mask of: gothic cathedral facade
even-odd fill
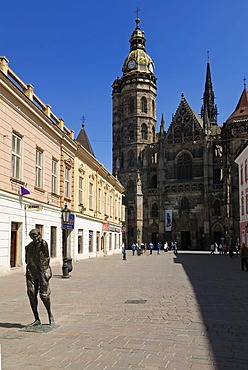
[[[124,62],[122,70],[123,74],[114,81],[112,87],[113,115],[113,171],[125,188],[125,199],[127,212],[124,236],[127,248],[134,242],[148,244],[151,240],[153,244],[176,241],[181,249],[207,249],[212,242],[231,244],[239,241],[238,167],[234,160],[238,151],[247,140],[248,124],[248,97],[246,85],[235,110],[223,126],[218,126],[217,121],[218,114],[213,90],[209,59],[207,65],[203,102],[200,115],[192,109],[183,94],[167,131],[165,131],[165,124],[162,116],[158,133],[156,129],[156,78],[154,72],[154,62],[146,52],[146,39],[139,26],[140,21],[137,17],[136,26],[130,38],[130,51]]]

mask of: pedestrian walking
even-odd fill
[[[160,253],[161,246],[159,242],[157,244],[157,254],[161,254]]]
[[[214,254],[215,248],[214,244],[212,243],[210,247],[211,254]]]
[[[176,255],[178,252],[177,242],[174,242],[174,254]]]
[[[242,245],[240,249],[241,266],[241,269],[243,272],[245,268],[247,272],[248,270],[248,249],[245,245],[245,243],[242,243]]]
[[[150,253],[151,255],[154,247],[152,242],[150,242],[148,246],[148,247],[150,251]]]
[[[136,246],[135,243],[132,243],[131,250],[132,248],[133,256],[135,255]]]
[[[168,243],[169,242],[165,241],[164,246],[164,252],[167,252],[168,250]]]

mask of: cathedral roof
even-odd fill
[[[124,62],[122,70],[123,74],[135,71],[144,72],[148,73],[153,74],[154,70],[154,63],[150,56],[146,52],[146,40],[144,36],[144,31],[141,31],[139,26],[140,20],[138,17],[135,22],[136,22],[136,27],[131,36],[130,41],[129,39],[130,45],[130,51],[127,57]]]
[[[240,98],[236,107],[234,111],[227,120],[227,122],[236,119],[248,118],[248,93],[246,87],[246,85],[244,85],[244,88]]]
[[[86,132],[84,126],[84,124],[82,124],[82,127],[78,135],[76,140],[92,155],[95,157],[92,147]]]

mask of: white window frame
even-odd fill
[[[65,166],[65,170],[64,187],[64,194],[65,198],[70,198],[70,171],[71,169],[69,167]]]
[[[11,173],[11,177],[21,180],[22,176],[22,137],[13,132],[12,135],[12,160]]]
[[[78,189],[79,189],[78,194],[79,200],[79,204],[83,204],[83,177],[81,176],[79,176],[79,180]]]
[[[92,211],[93,207],[93,183],[89,183],[89,209],[91,209]]]
[[[36,156],[35,173],[35,186],[39,188],[43,188],[43,150],[37,147],[36,150]]]
[[[57,160],[53,158],[52,161],[52,179],[51,190],[53,194],[57,194],[58,184],[58,162]]]

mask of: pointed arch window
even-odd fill
[[[155,116],[155,103],[153,99],[152,104],[152,114],[154,118]]]
[[[155,129],[154,125],[152,128],[152,136],[153,142],[155,142],[156,136]]]
[[[120,168],[123,168],[124,166],[124,155],[122,151],[120,159]]]
[[[151,210],[151,218],[157,218],[158,216],[158,207],[157,203],[153,203]]]
[[[129,168],[134,168],[135,164],[135,154],[133,150],[130,150],[128,153],[128,164]]]
[[[213,209],[214,207],[214,215],[221,215],[221,204],[219,199],[216,199],[214,202]]]
[[[192,159],[190,155],[186,153],[184,153],[179,157],[177,165],[177,178],[181,180],[191,179],[192,177]]]
[[[153,175],[155,176],[152,176],[150,183],[150,188],[157,188],[157,175]]]
[[[134,194],[135,192],[135,186],[133,180],[129,180],[127,184],[126,189],[128,194]]]
[[[147,99],[144,97],[142,97],[141,102],[141,110],[143,113],[147,113]]]
[[[134,129],[133,125],[130,125],[129,128],[129,140],[132,141],[134,140]]]
[[[129,114],[133,114],[134,112],[134,98],[130,98],[129,101]]]
[[[183,197],[181,200],[181,211],[189,211],[189,201],[187,197]]]
[[[144,122],[141,127],[141,137],[143,140],[147,140],[147,135],[148,131],[147,126]]]
[[[135,218],[135,213],[134,208],[135,207],[131,206],[129,207],[128,208],[128,212],[129,220],[134,220]]]

